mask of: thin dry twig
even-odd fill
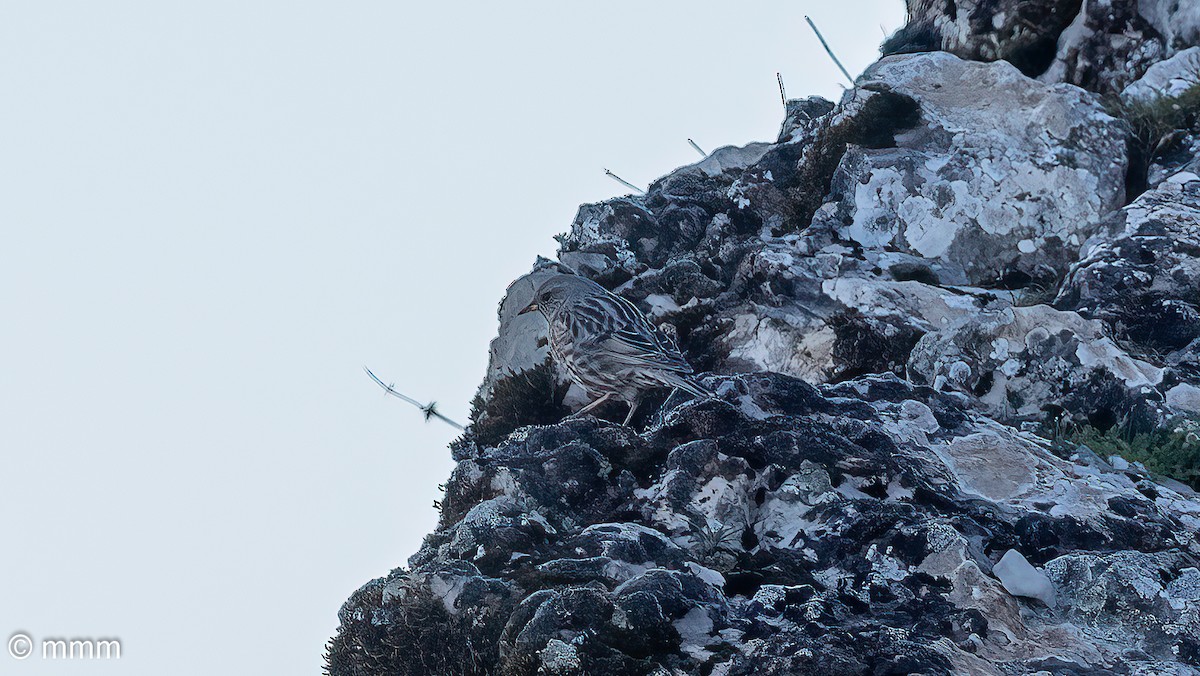
[[[387,394],[394,396],[420,409],[423,413],[426,421],[432,418],[437,418],[446,423],[460,430],[465,430],[464,426],[450,419],[436,410],[436,402],[431,402],[426,405],[395,390],[393,385],[387,384],[380,379],[368,368],[364,366],[364,370],[372,380],[385,390]]]
[[[606,175],[612,178],[623,185],[642,194],[646,194],[644,190],[625,180],[620,177],[606,168],[604,170]]]
[[[853,87],[854,81],[850,74],[833,52],[811,18],[806,15],[805,20],[812,29],[825,50]]]

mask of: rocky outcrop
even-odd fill
[[[674,325],[701,368],[758,368],[824,381],[887,368],[902,374],[908,350],[925,333],[959,322],[984,308],[1007,305],[1007,298],[979,287],[1049,285],[1065,272],[1104,215],[1122,204],[1125,172],[1122,127],[1085,94],[1074,88],[1045,86],[1027,78],[1006,64],[969,63],[943,53],[888,57],[869,70],[837,107],[820,101],[798,102],[777,144],[720,149],[703,162],[679,170],[652,185],[646,198],[626,198],[583,207],[563,242],[560,261],[617,289]],[[956,82],[979,83],[970,107],[965,106]]]
[[[1029,2],[1020,0],[907,0],[909,24],[883,44],[884,53],[943,50],[967,59],[982,61],[1007,60],[1028,76],[1035,77],[1045,71],[1054,58],[1059,37],[1080,11],[1081,0],[1051,0],[1044,2]]]
[[[822,207],[813,225],[833,228],[843,238],[874,252],[900,252],[926,261],[933,278],[944,284],[983,286],[996,284],[1007,276],[1044,281],[1076,260],[1080,246],[1094,234],[1092,224],[1124,202],[1126,132],[1092,97],[1073,87],[1048,87],[1025,77],[1007,63],[974,63],[941,54],[885,58],[862,74],[855,96],[870,98],[878,90],[910,98],[919,106],[920,123],[896,137],[894,148],[849,148],[835,175],[832,200]],[[965,101],[962,82],[970,82],[970,102]]]
[[[909,24],[884,44],[884,53],[944,50],[970,60],[989,61],[1003,60],[1013,64],[1026,75],[1054,83],[1065,82],[1104,94],[1114,94],[1143,75],[1152,64],[1200,42],[1200,7],[1194,3],[1165,0],[907,0]]]
[[[343,606],[326,661],[333,676],[379,674],[748,676],[752,674],[1187,674],[1200,672],[1200,495],[1094,444],[1104,430],[1169,444],[1182,477],[1200,485],[1200,188],[1200,96],[1187,83],[1192,7],[1166,2],[911,1],[912,22],[837,104],[817,97],[790,101],[776,141],[721,149],[656,181],[646,193],[582,206],[557,254],[511,285],[499,308],[499,329],[468,432],[451,447],[457,466],[447,484],[438,526],[406,566],[363,586]],[[686,401],[659,392],[644,402],[630,428],[607,422],[625,409],[569,418],[588,398],[548,357],[544,322],[521,314],[540,275],[565,271],[582,274],[626,297],[675,338],[714,396]]]
[[[1056,305],[1105,322],[1112,336],[1169,366],[1167,387],[1189,380],[1195,383],[1200,346],[1200,175],[1188,170],[1179,172],[1110,217],[1110,227],[1120,234],[1093,247],[1073,269],[1063,285]]]
[[[1200,659],[1199,502],[1194,494],[1153,484],[1135,470],[1118,471],[1085,450],[1064,450],[971,413],[950,397],[888,377],[873,377],[819,389],[783,375],[757,374],[707,379],[719,398],[685,404],[642,433],[590,418],[523,430],[493,448],[462,441],[455,450],[459,463],[448,484],[439,527],[405,568],[364,586],[341,610],[342,629],[332,645],[331,672],[338,674],[809,674],[1102,672],[1107,669],[1161,670]]]
[[[1137,5],[1138,11],[1153,27],[1161,35],[1167,50],[1172,53],[1200,44],[1200,7],[1193,3],[1170,0],[1138,0]]]

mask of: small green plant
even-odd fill
[[[1105,431],[1101,431],[1090,425],[1057,430],[1054,441],[1068,450],[1082,444],[1102,457],[1119,456],[1129,461],[1142,463],[1148,470],[1174,478],[1200,491],[1200,418],[1180,416],[1170,421],[1166,425],[1145,433],[1130,433],[1122,424]]]
[[[1200,109],[1200,76],[1196,83],[1176,96],[1166,96],[1137,102],[1124,106],[1124,116],[1130,123],[1137,138],[1151,147],[1157,146],[1169,135],[1178,130],[1190,129],[1195,126]]]
[[[1177,95],[1140,100],[1127,103],[1115,97],[1105,103],[1110,114],[1124,119],[1129,123],[1132,133],[1130,144],[1130,200],[1145,189],[1147,170],[1154,159],[1168,152],[1184,138],[1187,132],[1200,130],[1200,72],[1193,74],[1194,84]]]
[[[727,552],[734,555],[737,551],[733,545],[737,543],[744,528],[736,525],[726,525],[715,521],[711,522],[706,518],[688,516],[687,520],[690,528],[693,544],[690,549],[700,562],[707,565],[713,562],[721,552]]]

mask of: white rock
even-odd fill
[[[1149,102],[1162,97],[1177,97],[1191,87],[1200,85],[1200,47],[1193,47],[1178,53],[1169,59],[1153,64],[1140,79],[1126,87],[1121,93],[1121,98],[1126,104]]]
[[[1186,383],[1180,383],[1166,392],[1166,403],[1171,407],[1175,409],[1191,413],[1200,413],[1200,388]]]
[[[766,152],[771,148],[771,144],[765,143],[752,143],[743,147],[733,146],[726,146],[718,148],[709,153],[703,160],[679,171],[697,170],[708,176],[718,176],[727,171],[743,169],[759,161]]]
[[[706,610],[701,607],[693,607],[681,618],[672,623],[681,637],[680,650],[698,660],[705,660],[712,654],[708,651],[704,647],[713,641],[711,636],[714,625]]]
[[[937,420],[932,411],[928,406],[921,402],[913,400],[904,400],[900,406],[900,412],[903,419],[911,423],[918,429],[926,433],[932,434],[940,429],[940,425]]]
[[[1200,4],[1192,0],[1140,0],[1136,3],[1139,14],[1149,22],[1165,39],[1169,48],[1179,45],[1194,45],[1200,42]]]
[[[920,106],[920,123],[896,136],[894,148],[849,147],[835,174],[833,193],[841,198],[818,212],[813,221],[837,229],[838,234],[871,249],[890,249],[926,258],[942,283],[979,285],[993,282],[1004,270],[1017,269],[1034,273],[1041,265],[1063,271],[1079,253],[1061,243],[1089,238],[1091,225],[1124,203],[1124,132],[1093,98],[1075,87],[1049,86],[1031,79],[1006,62],[982,63],[962,60],[945,52],[884,57],[860,76],[859,88],[847,94],[842,106],[867,110],[871,96],[886,96],[880,90],[909,97]],[[957,83],[975,82],[968,106]]]
[[[704,581],[718,589],[723,588],[726,583],[724,576],[717,571],[706,567],[691,561],[689,561],[684,564],[688,570]]]
[[[542,664],[539,673],[559,675],[576,674],[583,666],[575,647],[559,639],[551,639],[538,654]]]
[[[1057,603],[1054,586],[1046,575],[1028,563],[1024,556],[1015,550],[1010,549],[993,568],[993,573],[1009,593],[1014,595],[1038,599],[1051,608],[1055,608]]]

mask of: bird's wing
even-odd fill
[[[603,350],[614,360],[634,366],[649,366],[685,374],[693,372],[674,343],[666,334],[650,323],[634,305],[624,298],[611,294],[586,298],[575,305],[571,317],[578,327],[572,327],[578,340],[590,342]]]

